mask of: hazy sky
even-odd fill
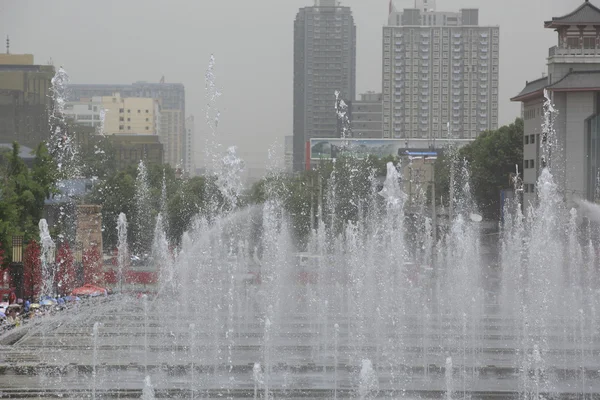
[[[299,8],[313,4],[313,0],[106,0],[98,1],[78,0],[0,0],[0,36],[11,36],[11,53],[34,53],[37,64],[50,61],[65,67],[73,83],[129,83],[140,80],[156,82],[164,75],[167,82],[182,82],[186,87],[187,114],[195,114],[199,150],[204,142],[205,124],[205,88],[204,75],[211,53],[215,54],[217,83],[223,94],[216,105],[222,113],[219,128],[220,141],[226,145],[235,144],[249,168],[263,168],[266,162],[268,148],[277,142],[282,149],[284,136],[292,134],[293,21]],[[543,28],[543,21],[570,12],[584,0],[437,0],[438,11],[472,7],[480,8],[480,25],[500,25],[500,124],[510,122],[520,114],[520,105],[510,103],[509,98],[519,92],[526,81],[540,77],[545,68],[548,47],[556,43],[556,33]],[[388,0],[342,0],[342,4],[352,8],[357,28],[357,94],[369,90],[381,91],[381,28],[387,22]],[[413,0],[393,0],[396,8],[413,7]],[[200,149],[198,159],[204,159]],[[591,0],[599,6],[600,0]]]

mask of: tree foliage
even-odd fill
[[[457,154],[457,160],[467,160],[470,169],[472,189],[474,197],[481,211],[487,219],[498,219],[500,215],[500,191],[509,187],[509,175],[515,172],[517,165],[522,171],[523,155],[523,119],[517,118],[512,124],[503,126],[497,130],[484,132],[470,144],[460,149]],[[453,164],[447,154],[436,161],[436,188],[438,193],[449,193],[450,172]]]
[[[4,249],[9,251],[13,235],[23,235],[26,242],[38,237],[38,223],[43,215],[45,199],[56,191],[57,168],[55,163],[50,156],[44,144],[40,144],[35,151],[35,158],[31,170],[19,156],[20,146],[15,142],[11,150],[0,154],[0,243],[4,244]]]

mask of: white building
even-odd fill
[[[447,124],[450,123],[452,137],[474,140],[482,131],[497,129],[498,123],[499,35],[499,27],[478,26],[478,9],[463,9],[456,13],[435,11],[435,0],[418,0],[413,9],[404,9],[401,13],[390,7],[389,25],[383,28],[383,138],[422,138],[431,140],[448,136]]]
[[[64,115],[78,124],[84,126],[93,127],[99,130],[101,125],[102,118],[101,114],[103,109],[102,101],[102,97],[93,97],[90,101],[84,102],[67,102],[65,105]]]
[[[544,77],[526,83],[525,88],[511,100],[522,102],[524,109],[524,143],[523,202],[525,209],[537,201],[537,193],[536,182],[543,167],[542,162],[545,139],[542,131],[544,94],[547,89],[558,113],[552,115],[557,141],[548,159],[557,183],[565,201],[570,201],[574,196],[596,202],[600,200],[600,38],[600,9],[586,0],[582,5],[569,14],[545,22],[545,27],[554,30],[558,33],[558,45],[549,49],[549,55],[547,60],[548,70]]]

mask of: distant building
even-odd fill
[[[109,140],[115,152],[116,164],[116,168],[120,170],[124,169],[131,165],[137,165],[141,159],[147,165],[159,165],[163,163],[163,146],[160,142],[159,137],[155,135],[137,135],[115,134],[106,136]]]
[[[542,170],[542,160],[545,139],[542,130],[544,114],[544,90],[547,90],[555,105],[557,113],[551,115],[557,135],[557,141],[548,160],[557,183],[566,202],[576,197],[596,202],[600,201],[600,42],[597,35],[600,30],[600,9],[587,1],[570,13],[545,22],[545,28],[552,29],[558,33],[558,45],[550,48],[547,62],[548,70],[544,77],[527,82],[523,90],[510,100],[522,102],[524,109],[524,142],[523,201],[525,209],[537,202],[537,193],[536,182]]]
[[[293,121],[294,153],[293,159],[294,171],[304,170],[306,163],[306,144],[311,138],[340,137],[338,120],[334,105],[336,91],[340,91],[340,98],[350,103],[355,97],[356,67],[356,28],[350,7],[341,7],[337,0],[315,0],[314,6],[300,9],[297,15],[294,26],[294,94],[293,107],[294,117]]]
[[[110,96],[114,93],[118,93],[124,98],[138,97],[158,99],[161,110],[160,131],[159,129],[160,141],[164,146],[164,162],[169,164],[174,168],[187,163],[187,149],[190,145],[186,143],[185,116],[185,89],[182,83],[159,83],[137,82],[129,85],[123,84],[69,84],[70,101],[88,101],[96,96]]]
[[[289,136],[285,136],[284,149],[284,168],[285,172],[290,173],[294,172],[293,171],[293,136],[291,135],[287,135]]]
[[[474,139],[483,131],[497,129],[498,123],[499,43],[499,27],[479,25],[477,9],[463,9],[456,13],[435,11],[435,0],[417,0],[414,8],[399,12],[391,7],[388,24],[383,30],[383,137],[388,138],[418,138],[432,140],[448,136],[447,123],[453,138]]]
[[[350,114],[352,137],[357,138],[383,138],[383,112],[382,93],[369,92],[360,95],[360,100],[352,101],[350,108]]]
[[[68,102],[65,106],[65,115],[71,118],[78,124],[95,128],[99,131],[102,121],[102,112],[104,112],[104,124],[102,133],[110,135],[115,134],[139,134],[146,135],[153,134],[161,136],[161,113],[159,100],[151,98],[131,97],[127,98],[121,97],[120,93],[114,93],[110,96],[97,96],[85,101]]]
[[[49,113],[53,106],[51,91],[51,81],[55,73],[54,67],[50,65],[34,65],[34,56],[29,54],[0,54],[0,143],[10,143],[16,141],[24,145],[35,149],[40,142],[48,140],[50,136]]]

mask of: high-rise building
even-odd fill
[[[305,164],[306,142],[311,138],[321,138],[341,136],[335,106],[335,92],[339,91],[341,100],[352,101],[355,97],[356,65],[356,29],[350,7],[342,7],[337,0],[315,0],[314,6],[302,8],[298,12],[294,26],[294,120],[293,124],[294,150],[293,162],[295,171],[304,170]]]
[[[185,165],[188,143],[186,143],[185,116],[185,89],[182,83],[164,83],[162,79],[160,83],[137,82],[130,85],[112,84],[69,84],[70,101],[86,101],[96,96],[110,96],[114,93],[119,93],[123,98],[138,97],[158,99],[161,107],[160,140],[164,147],[164,161],[175,168]]]
[[[483,131],[497,129],[498,120],[499,38],[499,26],[478,26],[478,9],[463,9],[458,12],[438,12],[435,8],[435,0],[417,0],[414,8],[398,12],[391,5],[388,25],[383,30],[383,137],[388,138],[422,138],[431,140],[447,137],[449,123],[451,138],[474,139]]]
[[[383,122],[382,93],[369,92],[360,95],[360,100],[353,101],[350,106],[350,113],[349,117],[351,122],[352,137],[357,138],[382,138],[383,132]]]
[[[50,136],[49,117],[49,112],[52,108],[51,81],[55,73],[54,67],[50,65],[34,65],[34,57],[30,54],[10,54],[0,54],[0,143],[11,143],[15,140],[21,144],[35,149],[40,142],[48,140]]]
[[[579,198],[595,202],[600,202],[600,42],[597,37],[600,30],[600,9],[587,0],[571,13],[545,22],[545,27],[557,32],[558,44],[550,49],[547,60],[547,71],[542,78],[526,82],[524,89],[512,99],[523,104],[524,125],[523,152],[524,159],[523,180],[523,204],[526,212],[531,205],[537,202],[537,180],[543,169],[544,160],[551,169],[559,191],[566,202]],[[554,112],[547,113],[555,129],[555,137],[546,137],[542,127],[545,121],[544,98],[545,89],[554,104]]]

